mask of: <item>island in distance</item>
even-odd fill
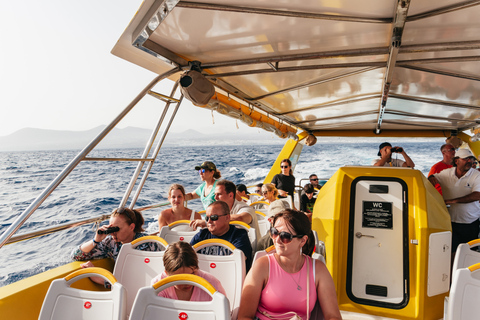
[[[89,130],[83,131],[47,130],[48,129],[25,128],[6,136],[0,137],[0,151],[25,151],[48,150],[80,150],[87,146],[106,126],[100,126]],[[223,145],[250,145],[283,144],[285,140],[277,137],[272,133],[259,129],[252,129],[252,133],[227,133],[220,135],[218,133],[210,134],[206,134],[190,129],[179,133],[171,132],[168,134],[163,146],[182,146]],[[123,129],[115,129],[96,147],[101,149],[118,148],[143,148],[151,135],[151,130],[142,128],[132,127],[127,127]],[[160,132],[157,136],[161,136]]]

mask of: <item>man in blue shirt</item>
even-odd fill
[[[193,237],[190,243],[192,245],[204,240],[211,239],[222,239],[228,241],[243,252],[246,258],[246,269],[249,270],[252,262],[252,249],[247,231],[229,224],[230,220],[230,209],[227,203],[220,201],[216,201],[208,206],[206,210],[206,214],[207,228],[204,228]],[[225,248],[217,246],[212,246],[201,249],[198,253],[202,254],[219,255],[230,255],[231,251]]]

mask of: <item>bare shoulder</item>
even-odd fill
[[[254,279],[258,280],[263,279],[264,281],[268,280],[269,268],[269,263],[268,256],[264,256],[254,261],[251,269],[249,272]]]

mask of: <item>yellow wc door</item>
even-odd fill
[[[370,177],[358,177],[353,180],[351,187],[350,217],[349,222],[347,268],[347,294],[352,301],[361,304],[398,309],[407,306],[409,296],[408,269],[408,226],[407,185],[403,180],[397,178],[368,176]]]

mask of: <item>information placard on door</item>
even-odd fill
[[[373,228],[392,229],[393,225],[392,202],[363,201],[362,223],[362,227],[369,228]]]

